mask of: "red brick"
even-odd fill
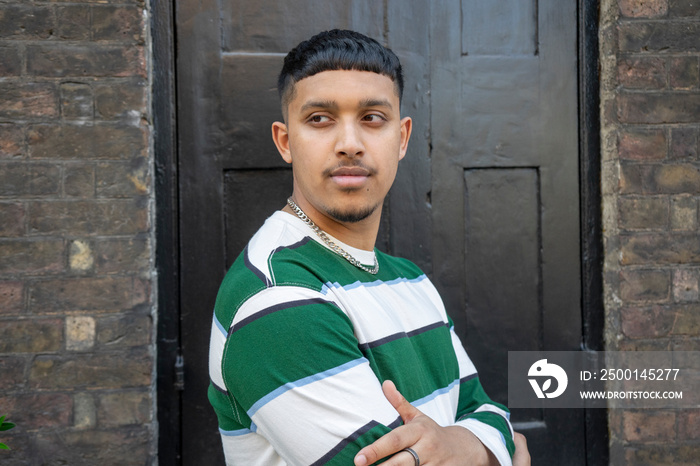
[[[51,125],[39,125],[31,127],[28,136],[32,158],[52,159],[117,160],[131,159],[135,157],[145,157],[148,146],[147,135],[144,129],[139,127],[104,125],[65,125],[61,126]]]
[[[651,22],[641,21],[627,21],[618,25],[618,44],[620,52],[644,52],[687,53],[700,51],[700,22],[655,21]]]
[[[54,26],[53,16],[50,8],[36,5],[24,5],[0,4],[0,38],[19,39],[46,39],[52,37]]]
[[[696,445],[680,445],[659,444],[655,445],[639,445],[626,449],[625,454],[625,463],[619,463],[634,466],[657,466],[666,465],[693,466],[697,464],[697,459],[700,458],[700,446]]]
[[[621,322],[623,334],[631,338],[659,338],[673,336],[696,336],[700,330],[700,305],[696,303],[668,305],[657,305],[649,307],[626,307],[621,310]],[[663,345],[661,348],[651,348],[651,350],[670,350]]]
[[[93,20],[93,40],[116,40],[136,42],[142,42],[144,35],[143,12],[141,8],[132,6],[96,6],[92,8]]]
[[[0,321],[0,353],[29,353],[52,352],[60,350],[63,342],[63,319],[32,318],[19,320]]]
[[[700,410],[696,409],[692,409],[690,410],[685,410],[679,413],[679,430],[678,435],[680,440],[700,440]]]
[[[24,154],[24,132],[22,127],[12,124],[0,124],[0,159],[7,158],[18,157]]]
[[[16,237],[23,236],[26,232],[25,218],[26,216],[24,203],[8,203],[0,202],[0,237]]]
[[[24,309],[24,286],[23,282],[17,281],[0,281],[0,315],[20,314]]]
[[[625,440],[632,441],[652,441],[661,442],[675,439],[676,435],[675,431],[676,413],[671,411],[656,411],[647,410],[638,412],[623,412],[623,427]]]
[[[0,197],[16,197],[54,195],[58,194],[60,182],[60,167],[53,164],[17,162],[0,163]]]
[[[668,0],[618,0],[621,12],[623,16],[635,18],[653,18],[665,16],[668,10]]]
[[[137,280],[127,277],[103,277],[97,278],[82,277],[32,282],[29,288],[29,308],[34,314],[84,310],[111,311],[130,309],[145,302],[147,298],[143,294],[141,289],[143,285]]]
[[[621,159],[632,160],[662,160],[666,158],[667,145],[666,138],[666,134],[664,130],[658,129],[659,130],[638,131],[624,131],[620,133],[618,144],[618,152]]]
[[[22,69],[22,62],[20,53],[17,47],[12,47],[4,46],[0,48],[0,77],[5,77],[20,76]]]
[[[52,77],[116,77],[137,76],[146,77],[145,59],[142,48],[130,46],[102,45],[70,45],[56,43],[52,44],[27,45],[27,71],[30,75]]]
[[[153,435],[148,426],[130,426],[112,430],[58,430],[44,431],[37,433],[30,452],[26,452],[27,457],[32,459],[27,464],[77,465],[101,465],[140,466],[157,463],[150,456]],[[52,463],[46,463],[46,458],[50,458]]]
[[[662,89],[666,87],[666,63],[664,58],[656,57],[627,57],[621,59],[618,63],[618,79],[621,85],[627,88],[634,89]]]
[[[34,234],[114,235],[127,235],[140,233],[148,231],[148,208],[142,200],[112,200],[108,202],[102,202],[77,200],[75,201],[33,202],[29,207],[29,224],[30,232]]]
[[[12,396],[0,396],[0,411],[16,424],[21,425],[24,430],[65,427],[69,426],[72,420],[73,405],[71,396],[59,393],[42,393],[38,394],[23,394]]]
[[[671,332],[673,325],[675,314],[660,306],[656,306],[649,308],[641,308],[631,307],[623,308],[620,314],[622,331],[627,337],[634,338],[654,338],[668,336]]]
[[[148,162],[145,158],[135,158],[130,163],[116,162],[105,162],[97,164],[96,169],[96,192],[98,197],[103,198],[117,198],[132,197],[147,194],[150,190],[150,180]]]
[[[133,272],[148,270],[150,263],[151,252],[147,238],[131,238],[129,239],[123,239],[103,240],[97,241],[95,248],[96,254],[96,267],[97,273],[102,274]]]
[[[0,374],[2,374],[2,387],[4,393],[15,392],[23,388],[25,367],[27,364],[27,357],[3,355],[0,358]]]
[[[111,316],[98,319],[97,324],[97,342],[106,348],[121,348],[133,346],[144,346],[150,344],[152,340],[152,320],[150,316],[141,314],[129,313],[125,315]]]
[[[60,86],[61,104],[61,113],[66,118],[72,118],[85,119],[92,118],[94,113],[93,109],[94,107],[92,89],[89,85],[81,83],[65,83]]]
[[[621,262],[623,265],[646,264],[660,265],[665,264],[700,264],[700,243],[696,234],[648,234],[631,236],[625,235],[620,237]]]
[[[700,166],[688,163],[643,165],[639,164],[628,164],[622,163],[620,167],[620,191],[624,194],[695,194],[700,192]]]
[[[99,396],[97,406],[97,422],[100,427],[113,427],[129,425],[143,425],[151,422],[151,405],[152,401],[148,392],[144,390],[137,391],[127,391],[103,394]]]
[[[28,241],[25,239],[10,239],[6,240],[0,240],[0,257],[2,257],[2,261],[0,261],[0,274],[33,273],[31,274],[58,272],[65,269],[64,248],[63,240],[36,240]]]
[[[152,360],[147,349],[135,351],[107,354],[74,354],[69,358],[57,356],[37,356],[33,362],[30,371],[29,382],[33,389],[64,389],[79,390],[88,388],[93,389],[106,389],[150,387],[152,380]]]
[[[67,197],[88,198],[95,198],[95,169],[94,164],[72,163],[64,165],[64,192]]]
[[[147,110],[147,90],[145,82],[141,80],[131,81],[120,83],[110,83],[102,85],[97,85],[95,89],[95,97],[96,113],[99,118],[110,120],[120,119],[125,120],[130,120],[139,119]]]
[[[56,9],[58,38],[62,39],[77,40],[88,40],[90,37],[90,7],[87,5],[71,5],[67,6],[61,6]]]
[[[696,159],[698,155],[698,129],[693,127],[680,127],[671,129],[671,144],[670,157],[677,159],[681,159],[685,158],[692,159]]]
[[[647,124],[686,123],[696,123],[700,118],[700,93],[683,93],[665,92],[661,93],[621,92],[617,97],[618,119],[624,123]]]
[[[679,89],[696,89],[700,83],[700,63],[697,56],[693,56],[689,57],[681,57],[670,59],[670,83],[672,88]]]
[[[30,83],[2,82],[0,85],[0,95],[2,95],[2,99],[0,99],[0,117],[8,119],[18,119],[54,117],[58,115],[57,92],[54,84],[44,83]]]
[[[638,270],[624,270],[621,272],[620,293],[621,297],[624,302],[651,302],[668,301],[670,295],[671,283],[670,272],[663,270]]]
[[[700,3],[694,1],[684,0],[669,0],[669,13],[671,17],[700,17]]]
[[[620,228],[625,229],[663,229],[668,227],[669,221],[669,201],[667,197],[646,197],[638,198],[620,197],[618,201],[618,209],[619,215],[618,220]]]

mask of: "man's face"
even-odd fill
[[[405,155],[411,128],[411,118],[400,119],[400,104],[394,83],[389,77],[372,72],[335,70],[322,72],[303,79],[295,84],[294,95],[288,106],[286,125],[278,122],[273,125],[273,138],[284,160],[293,164],[294,184],[294,197],[301,208],[312,217],[324,216],[342,223],[358,222],[368,218],[378,219],[383,201],[395,177],[399,160]]]

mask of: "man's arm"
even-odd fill
[[[458,426],[440,427],[408,402],[398,391],[392,382],[386,381],[382,387],[386,397],[400,414],[405,425],[398,428],[371,445],[362,449],[355,458],[355,466],[365,466],[392,455],[396,455],[384,464],[388,466],[406,464],[414,464],[415,460],[408,452],[398,455],[407,448],[411,448],[419,457],[421,464],[458,465],[498,465],[498,462],[491,452],[468,430]],[[514,432],[514,440],[516,449],[513,458],[513,466],[530,466],[530,456],[525,438],[522,434]]]
[[[404,425],[387,434],[371,445],[362,449],[354,459],[355,466],[366,466],[389,456],[396,455],[383,464],[390,466],[396,466],[416,461],[407,453],[396,454],[409,447],[419,456],[421,464],[432,465],[498,466],[498,462],[492,454],[472,432],[460,426],[452,426],[442,427],[409,403],[398,391],[392,381],[385,381],[382,387],[386,397],[401,416]]]

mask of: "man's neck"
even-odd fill
[[[372,251],[374,248],[378,232],[381,215],[381,206],[367,218],[358,222],[340,222],[320,213],[312,208],[305,209],[299,206],[310,219],[322,230],[329,235],[348,245],[358,249]],[[293,209],[287,204],[282,210],[292,215],[297,216]]]

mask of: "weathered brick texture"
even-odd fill
[[[149,84],[150,76],[147,3],[143,0],[1,0],[0,5],[0,237],[0,413],[18,424],[0,438],[13,449],[0,453],[0,464],[25,464],[151,464],[155,459],[153,325],[154,300],[152,295],[153,195]]]
[[[607,350],[664,350],[700,351],[700,166],[699,149],[700,117],[700,3],[682,0],[603,0],[601,4],[601,120],[604,168],[603,177],[604,208],[606,343]],[[649,410],[610,411],[611,465],[695,464],[700,456],[697,410]],[[698,378],[690,378],[686,385],[677,387],[689,396],[697,391]]]

